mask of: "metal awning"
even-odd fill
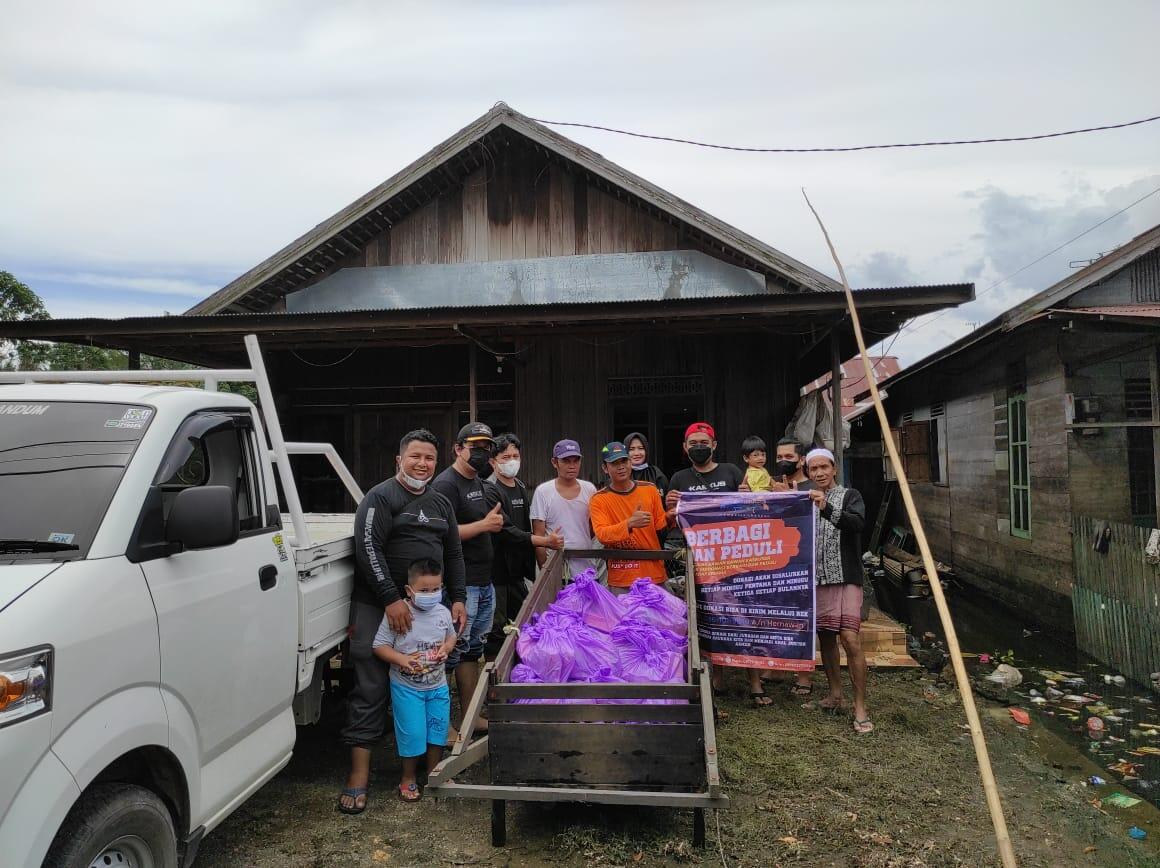
[[[686,335],[764,330],[798,348],[804,373],[813,376],[829,367],[829,331],[845,319],[845,301],[842,293],[786,293],[722,298],[494,306],[405,310],[374,310],[309,313],[264,313],[0,322],[0,338],[62,341],[139,352],[196,364],[224,367],[234,366],[244,358],[242,336],[257,333],[265,350],[363,346],[422,345],[445,343],[524,341],[561,335],[606,335],[639,333],[641,329]],[[953,284],[943,286],[866,289],[856,293],[863,324],[871,340],[894,333],[908,318],[972,300],[974,284]],[[854,342],[847,323],[840,331],[844,354],[854,352]]]

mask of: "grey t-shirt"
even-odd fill
[[[398,635],[391,628],[387,618],[383,620],[373,642],[373,647],[387,646],[406,656],[418,652],[424,665],[418,674],[407,673],[393,663],[390,667],[390,677],[392,681],[419,690],[431,690],[446,684],[444,663],[430,659],[447,638],[456,634],[450,611],[444,605],[438,605],[428,610],[420,610],[409,604],[413,617],[412,627],[406,634]]]

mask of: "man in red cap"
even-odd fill
[[[671,477],[669,490],[665,503],[670,523],[675,524],[675,513],[682,492],[711,492],[715,493],[736,492],[744,480],[744,472],[734,464],[716,462],[714,455],[717,444],[715,430],[709,423],[701,421],[690,424],[685,433],[684,450],[692,466],[678,471]],[[747,672],[750,689],[751,700],[755,706],[768,706],[773,701],[765,694],[760,678],[760,670],[750,668]],[[713,667],[712,680],[714,691],[719,692],[722,688],[722,672],[720,667]],[[668,545],[683,545],[679,531],[672,531],[669,536]],[[717,710],[718,719],[724,719],[724,713]]]

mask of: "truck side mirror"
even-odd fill
[[[240,530],[237,503],[233,490],[226,485],[205,485],[182,490],[176,495],[165,524],[165,540],[170,543],[179,543],[184,549],[201,549],[229,545],[238,539]]]

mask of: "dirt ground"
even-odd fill
[[[648,866],[669,865],[982,866],[999,864],[964,718],[954,690],[915,670],[871,673],[871,710],[878,730],[869,736],[855,736],[846,717],[804,711],[783,689],[772,689],[773,707],[750,709],[739,676],[730,681],[729,720],[717,727],[722,769],[731,807],[715,817],[709,812],[706,849],[693,849],[691,812],[570,805],[508,804],[508,847],[491,848],[487,802],[426,799],[416,807],[393,798],[398,769],[391,736],[375,755],[370,806],[361,817],[346,817],[333,810],[346,759],[336,737],[341,709],[335,708],[318,726],[302,728],[292,764],[205,840],[197,864],[202,868],[393,865],[582,866]],[[1090,804],[1099,794],[1081,783],[1101,770],[1041,728],[1019,731],[1001,707],[980,699],[988,743],[1021,866],[1160,866],[1160,811],[1145,803],[1127,811]],[[1145,842],[1130,841],[1126,830],[1133,824],[1148,831]]]

